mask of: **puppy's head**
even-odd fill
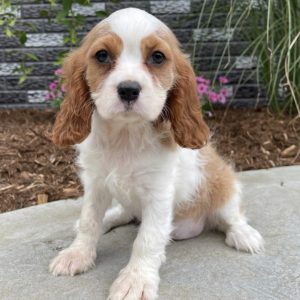
[[[207,142],[208,130],[202,119],[196,89],[195,75],[188,60],[180,50],[177,40],[168,27],[153,16],[141,10],[131,8],[121,10],[116,12],[93,28],[83,41],[80,48],[69,54],[63,65],[66,90],[66,95],[55,123],[53,133],[53,139],[56,144],[62,146],[75,144],[83,141],[90,132],[91,122],[91,116],[94,108],[103,119],[126,123],[143,121],[150,122],[163,122],[167,120],[171,122],[171,128],[176,142],[182,147],[199,148]]]

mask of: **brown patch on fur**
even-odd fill
[[[70,53],[63,63],[63,75],[65,80],[66,94],[55,121],[52,133],[52,139],[55,144],[59,146],[67,146],[80,143],[89,135],[91,128],[91,119],[94,107],[93,103],[90,96],[90,90],[89,85],[87,82],[88,52],[95,40],[101,39],[104,36],[109,33],[109,27],[106,23],[95,26],[84,39],[80,48]],[[93,83],[93,77],[89,80]]]
[[[194,72],[189,61],[178,49],[175,53],[175,62],[177,73],[177,79],[175,85],[169,93],[166,104],[170,112],[169,116],[175,136],[176,142],[182,147],[194,149],[198,149],[206,145],[209,135],[209,130],[202,118],[200,104],[196,88],[196,81]]]
[[[167,101],[161,116],[160,120],[170,120],[172,125],[175,141],[182,147],[194,149],[198,149],[206,145],[209,137],[209,130],[202,118],[199,99],[197,94],[195,73],[187,57],[182,52],[180,49],[179,44],[174,34],[167,28],[161,28],[157,33],[161,40],[167,43],[172,52],[173,68],[175,72],[175,81],[169,91]]]
[[[175,142],[174,135],[173,135],[170,121],[157,121],[152,124],[157,133],[158,132],[161,144],[171,150],[175,150],[177,147],[177,143]]]
[[[198,151],[202,161],[206,162],[202,168],[203,177],[199,189],[196,194],[194,201],[186,205],[175,208],[174,217],[174,222],[184,219],[198,219],[202,216],[211,213],[215,210],[224,206],[228,202],[230,201],[235,191],[234,183],[236,178],[233,170],[230,165],[226,164],[211,145],[207,145],[207,146]]]
[[[144,60],[149,71],[153,76],[155,81],[156,79],[166,91],[170,89],[173,84],[174,78],[175,78],[174,73],[173,54],[170,48],[169,44],[156,34],[151,34],[143,39],[141,42],[141,50]],[[154,51],[159,51],[163,53],[166,59],[164,63],[160,65],[153,65],[148,63],[151,56]]]
[[[99,86],[106,76],[108,76],[109,72],[114,68],[116,60],[120,55],[122,51],[123,45],[122,41],[119,36],[112,32],[110,32],[104,36],[100,39],[97,39],[91,46],[87,54],[88,58],[87,80],[92,92],[99,88]],[[96,53],[101,50],[107,50],[110,56],[111,62],[110,64],[101,64],[97,61],[95,57]]]
[[[85,79],[86,67],[86,63],[83,48],[81,48],[71,53],[65,60],[63,66],[63,74],[65,82],[66,94],[55,121],[52,133],[52,139],[55,144],[62,147],[71,145],[82,142],[90,132],[91,124],[91,119],[93,108],[93,104],[90,98],[90,91]]]

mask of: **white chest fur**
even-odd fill
[[[170,185],[177,187],[179,191],[175,194],[182,199],[190,195],[195,186],[198,177],[194,172],[197,168],[195,163],[196,151],[181,148],[171,149],[161,143],[158,135],[149,124],[133,123],[127,126],[109,123],[102,120],[94,113],[92,125],[92,132],[84,142],[78,145],[79,155],[77,162],[83,171],[81,178],[86,186],[86,181],[94,180],[100,185],[114,198],[125,206],[134,208],[141,207],[142,201],[149,201],[151,195],[163,190]]]

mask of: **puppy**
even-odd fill
[[[201,116],[196,89],[195,75],[188,59],[181,51],[175,36],[167,26],[153,16],[139,9],[130,8],[117,11],[94,27],[84,39],[80,48],[70,53],[63,65],[66,88],[66,94],[53,129],[53,142],[60,146],[75,145],[79,153],[77,163],[81,168],[80,176],[84,189],[84,199],[77,236],[70,247],[60,252],[50,265],[50,271],[55,275],[73,275],[86,271],[94,266],[99,236],[113,227],[126,224],[137,217],[141,222],[128,265],[123,269],[111,287],[109,299],[156,299],[158,290],[160,266],[165,259],[165,248],[170,239],[182,240],[198,236],[205,227],[217,229],[226,233],[226,244],[237,249],[255,253],[263,249],[263,240],[260,234],[250,226],[240,208],[241,188],[231,167],[224,162],[208,142],[209,131]],[[109,209],[114,198],[118,205]]]

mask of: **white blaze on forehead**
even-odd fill
[[[152,34],[156,31],[161,28],[166,28],[166,25],[159,20],[155,17],[145,11],[139,9],[133,8],[127,8],[115,12],[108,17],[105,21],[110,25],[110,29],[121,38],[123,45],[123,50],[119,58],[119,63],[123,62],[122,63],[123,68],[127,68],[126,64],[129,63],[133,67],[134,64],[140,64],[142,61],[141,44],[142,39]]]
[[[156,31],[160,27],[165,26],[162,22],[155,17],[145,11],[139,9],[133,8],[128,8],[117,11],[112,14],[105,20],[109,22],[112,31],[118,35],[122,39],[124,43],[140,42],[143,38],[151,34]]]

